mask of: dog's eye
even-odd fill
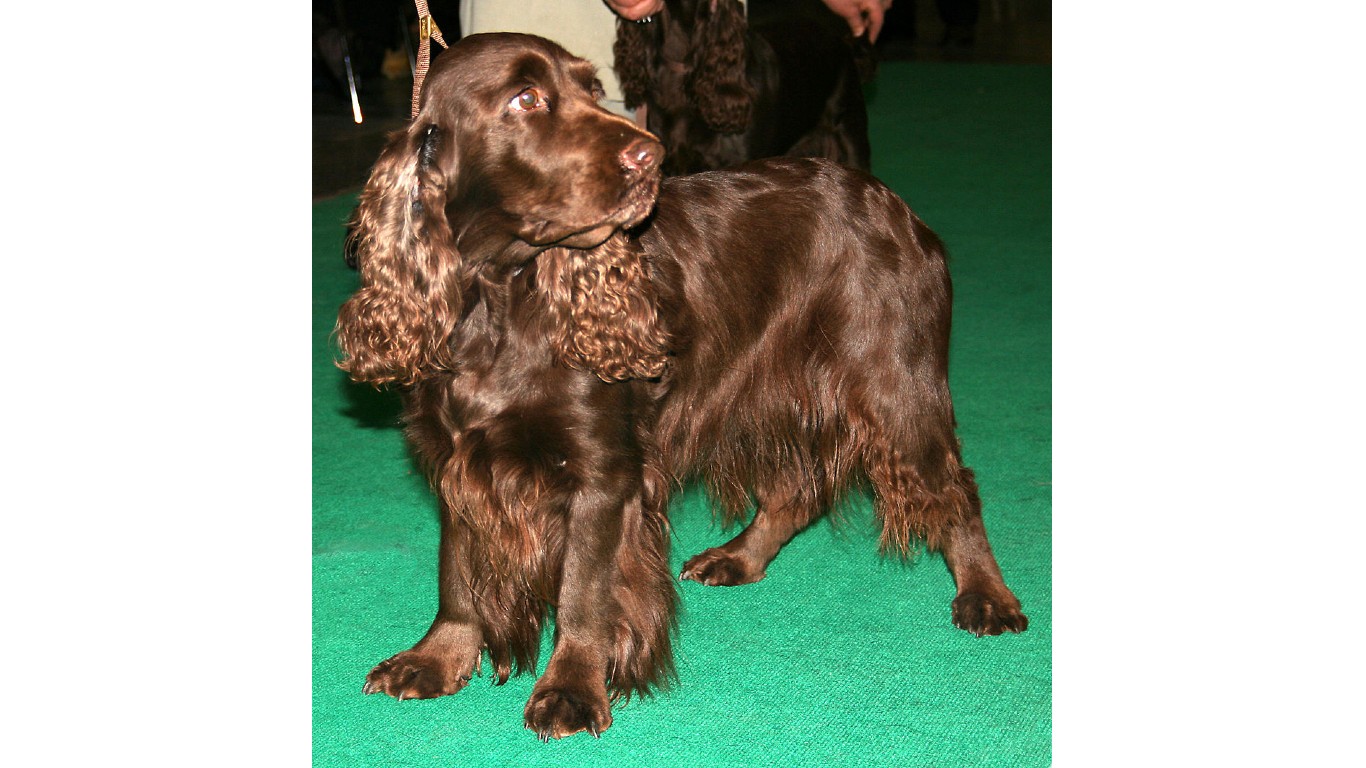
[[[592,81],[590,90],[592,97],[597,101],[603,100],[606,96],[605,90],[600,80],[596,78]]]
[[[528,87],[515,96],[509,104],[509,107],[515,111],[520,111],[524,112],[544,108],[548,106],[546,99],[540,91],[533,87]]]

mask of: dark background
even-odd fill
[[[407,61],[407,48],[416,51],[415,4],[410,0],[313,0],[312,110],[313,134],[313,198],[317,200],[361,187],[387,133],[408,120],[411,96],[411,72],[396,66],[384,73],[385,50],[397,53],[395,60]],[[882,60],[1050,64],[1051,60],[1051,0],[981,0],[975,4],[961,0],[897,0],[888,13],[877,47]],[[428,7],[449,44],[459,37],[458,0],[429,0]],[[361,125],[354,122],[347,79],[338,54],[338,38],[346,38],[363,118]],[[441,49],[433,44],[433,55]]]

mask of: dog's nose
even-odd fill
[[[659,167],[663,154],[663,147],[656,141],[646,138],[639,138],[626,147],[622,152],[620,157],[622,165],[630,174],[636,174],[651,171]]]

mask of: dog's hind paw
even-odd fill
[[[763,579],[766,574],[763,565],[752,562],[749,558],[729,552],[720,546],[706,550],[692,557],[686,562],[680,575],[680,579],[696,581],[707,586],[735,586],[757,582]]]
[[[1022,613],[1018,600],[1008,593],[1006,598],[996,598],[980,592],[968,592],[959,595],[952,603],[952,621],[955,626],[978,636],[991,635],[999,635],[1005,632],[1024,632],[1028,625],[1028,618]]]

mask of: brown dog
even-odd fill
[[[651,135],[600,107],[593,67],[549,41],[521,34],[469,36],[436,59],[427,78],[420,113],[384,150],[361,197],[356,227],[362,286],[340,311],[341,364],[355,379],[401,387],[408,435],[441,503],[440,608],[425,638],[372,670],[364,690],[417,699],[455,693],[476,673],[486,649],[499,682],[533,666],[548,605],[556,609],[555,650],[525,709],[525,724],[544,739],[609,727],[611,700],[650,689],[672,675],[670,643],[676,595],[667,560],[666,513],[670,491],[683,479],[702,478],[732,519],[757,502],[754,520],[735,540],[689,559],[682,576],[713,586],[756,582],[782,546],[860,477],[871,481],[885,549],[905,552],[914,536],[943,551],[958,586],[953,623],[979,635],[1026,629],[1019,603],[1004,584],[984,531],[974,476],[961,462],[947,381],[950,287],[939,239],[872,176],[822,160],[780,159],[660,182],[661,147]]]

